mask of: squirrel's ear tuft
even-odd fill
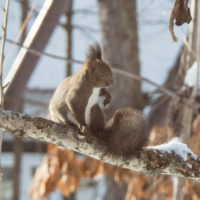
[[[90,46],[87,54],[87,58],[90,59],[102,59],[101,49],[98,43],[93,44],[95,45]]]

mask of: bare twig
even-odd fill
[[[160,86],[152,81],[148,79],[144,78],[140,76],[134,75],[136,74],[126,72],[122,70],[116,68],[112,68],[113,71],[119,74],[126,76],[130,78],[136,79],[140,81],[143,81],[149,83],[149,84],[154,86],[167,95],[177,99],[180,100],[180,97],[168,89],[161,86]],[[22,47],[26,49],[31,53],[35,55],[41,56],[43,55],[54,59],[63,60],[72,63],[83,64],[83,61],[73,59],[69,59],[66,57],[64,57],[57,55],[45,52],[36,50],[34,49],[28,48],[22,44],[9,39],[6,39],[6,41],[12,44],[14,44]]]
[[[134,74],[133,73],[129,73],[125,71],[115,68],[113,69],[111,69],[115,72],[121,74],[130,78],[137,79],[135,80],[143,81],[149,83],[149,84],[154,86],[159,90],[165,94],[172,97],[173,98],[177,100],[181,100],[181,98],[176,94],[170,90],[161,86],[150,80]]]
[[[7,0],[5,9],[3,9],[4,13],[4,19],[2,29],[3,29],[3,33],[1,45],[0,56],[0,108],[3,108],[4,104],[4,100],[3,87],[3,71],[4,55],[5,57],[4,53],[6,37],[7,32],[8,14],[10,2],[10,0]],[[0,190],[3,192],[2,188],[3,174],[1,166],[1,155],[3,139],[3,132],[0,132]]]
[[[180,97],[168,89],[161,86],[160,86],[154,82],[148,79],[144,78],[140,76],[134,75],[136,74],[126,72],[122,70],[120,70],[116,68],[112,68],[114,72],[115,72],[122,75],[126,76],[130,78],[136,79],[140,81],[143,81],[149,83],[149,84],[154,86],[167,95],[179,100],[180,100]],[[14,44],[22,47],[26,49],[31,53],[35,55],[41,56],[43,55],[54,59],[63,60],[72,63],[83,64],[83,61],[73,59],[69,59],[66,57],[64,57],[57,55],[45,52],[36,50],[31,48],[28,48],[22,44],[18,42],[12,41],[14,40],[7,39],[6,41],[12,44]]]
[[[3,29],[3,33],[1,45],[0,56],[0,107],[2,108],[4,104],[3,91],[3,84],[2,86],[3,80],[2,82],[3,75],[3,71],[4,55],[5,57],[4,53],[6,37],[7,31],[6,33],[7,29],[8,15],[10,0],[7,0],[6,2],[6,6],[4,10],[3,8],[4,14],[4,20],[2,28]],[[1,133],[0,146],[0,151],[1,153],[2,145],[2,135]]]
[[[84,31],[87,31],[91,33],[91,32],[93,33],[97,32],[95,33],[100,33],[100,30],[96,29],[95,28],[83,25],[73,25],[73,29],[74,28]]]
[[[83,14],[86,15],[84,14],[92,15],[96,15],[99,13],[97,11],[93,11],[95,10],[91,8],[85,8],[81,9],[78,9],[73,11],[73,14]],[[21,0],[15,0],[15,2],[22,4],[23,4],[23,1]],[[35,16],[37,16],[39,12],[40,11],[35,10],[34,12]],[[26,9],[30,9],[30,7],[28,6],[26,6]]]
[[[23,34],[25,31],[27,27],[29,21],[33,13],[35,8],[33,7],[31,7],[26,16],[22,23],[18,34],[17,35],[16,40],[20,39]]]
[[[3,33],[1,45],[0,56],[0,107],[3,107],[4,103],[3,94],[2,78],[3,74],[3,69],[4,55],[5,57],[4,53],[5,45],[7,30],[8,14],[9,7],[10,1],[11,0],[7,0],[6,2],[6,6],[3,10],[5,14],[4,20],[2,28],[3,29]]]
[[[61,56],[45,52],[36,50],[31,48],[29,48],[19,42],[14,41],[10,39],[6,39],[6,42],[22,47],[26,49],[28,49],[26,50],[34,55],[41,56],[46,56],[51,58],[65,61],[73,63],[82,64],[83,64],[83,62],[78,60],[74,60],[74,59],[71,60],[66,57]],[[3,38],[1,37],[0,37],[1,40]]]
[[[129,73],[125,71],[117,69],[118,68],[112,68],[114,72],[115,72],[122,75],[126,76],[133,79],[137,79],[137,80],[146,82],[151,85],[155,86],[156,88],[165,94],[174,98],[178,100],[179,100],[185,104],[190,106],[190,103],[185,99],[181,99],[180,96],[179,96],[170,90],[161,86],[160,86],[154,82],[150,80],[134,74],[133,73]],[[69,59],[66,57],[61,56],[49,53],[43,51],[39,51],[31,48],[29,48],[18,42],[14,41],[10,39],[6,39],[6,41],[10,43],[15,45],[20,46],[26,49],[31,53],[38,56],[46,56],[55,59],[67,61],[67,62],[72,63],[83,64],[83,61],[73,59]],[[0,39],[2,38],[1,36]],[[114,64],[113,66],[115,66]]]

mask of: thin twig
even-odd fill
[[[23,36],[25,36],[25,32],[27,28],[28,23],[32,14],[33,14],[35,8],[33,7],[31,7],[28,11],[26,17],[25,16],[23,21],[24,22],[22,22],[20,27],[18,33],[16,34],[15,41],[17,41],[21,40],[21,42],[24,41],[25,37]],[[10,60],[11,56],[11,51],[8,53],[7,51],[7,60]],[[4,88],[5,90],[5,85]]]
[[[3,8],[4,16],[5,14],[4,18],[3,27],[2,25],[3,32],[1,45],[0,54],[0,107],[3,108],[4,102],[3,87],[2,83],[3,85],[3,79],[2,81],[3,75],[3,69],[4,57],[4,53],[6,37],[7,31],[8,14],[10,2],[10,0],[7,0],[6,2],[6,6],[4,10]],[[3,134],[0,134],[0,153],[2,149],[2,138]]]
[[[26,49],[27,49],[27,51],[34,55],[39,56],[45,56],[55,59],[62,60],[73,63],[82,64],[83,64],[83,62],[78,60],[70,59],[69,59],[66,57],[61,56],[45,52],[36,50],[31,48],[29,48],[25,46],[19,42],[14,41],[10,39],[6,39],[6,42],[22,47]],[[3,38],[1,37],[0,37],[1,40]]]
[[[6,3],[6,8],[4,9],[3,10],[5,14],[4,20],[2,28],[3,31],[2,40],[1,48],[0,53],[0,107],[3,107],[4,103],[3,94],[2,78],[3,74],[3,69],[4,55],[5,57],[4,53],[5,45],[7,30],[8,14],[9,7],[10,1],[11,0],[7,0]]]
[[[87,31],[91,33],[96,33],[94,32],[99,33],[100,33],[100,30],[99,30],[95,28],[83,25],[78,25],[74,24],[73,27],[73,28],[78,29],[83,31]]]
[[[137,79],[137,80],[146,82],[151,85],[152,85],[165,94],[174,98],[180,101],[189,106],[190,106],[190,104],[187,100],[183,99],[181,99],[179,95],[176,94],[170,90],[161,86],[150,80],[135,74],[131,73],[121,70],[120,70],[116,68],[112,68],[113,71],[117,73],[128,77],[133,79]],[[31,53],[38,56],[43,56],[43,55],[54,59],[63,60],[71,63],[82,64],[83,64],[83,61],[73,59],[69,59],[66,57],[61,56],[45,52],[36,50],[31,48],[29,48],[18,42],[8,39],[6,39],[6,41],[12,44],[23,47],[24,48]],[[116,64],[112,65],[114,67],[115,65]],[[0,38],[1,40],[1,36]]]
[[[176,99],[176,100],[180,100],[180,97],[176,94],[170,90],[161,86],[150,80],[134,74],[132,73],[127,72],[119,69],[113,68],[115,69],[111,69],[115,72],[119,74],[122,74],[123,75],[137,80],[142,81],[149,83],[149,84],[154,86],[159,90],[167,95],[172,97]]]
[[[2,40],[1,44],[0,55],[0,107],[3,108],[4,104],[3,86],[3,70],[4,56],[5,44],[7,31],[8,15],[9,8],[10,2],[10,0],[7,0],[5,9],[3,9],[4,15],[4,19],[2,28],[3,30]],[[0,132],[0,189],[3,193],[2,187],[3,175],[1,163],[1,154],[2,150],[3,136],[3,132]]]
[[[25,18],[22,23],[19,31],[17,35],[16,40],[19,40],[24,33],[27,28],[28,23],[35,9],[35,7],[31,7],[28,12]]]

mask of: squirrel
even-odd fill
[[[62,82],[60,84],[56,90],[50,102],[49,109],[50,115],[52,120],[59,123],[70,123],[77,126],[83,132],[88,129],[96,138],[99,143],[100,147],[113,156],[129,156],[134,155],[148,142],[148,125],[147,120],[143,117],[142,113],[131,108],[122,108],[117,110],[112,118],[106,123],[103,109],[111,102],[111,96],[107,90],[104,87],[111,85],[114,81],[111,69],[102,59],[100,46],[97,44],[90,47],[86,60],[79,72],[67,78]]]
[[[95,117],[98,115],[103,118],[102,110],[100,109],[99,105],[94,108],[92,107],[100,101],[99,95],[106,98],[106,105],[108,100],[109,102],[110,95],[104,87],[111,85],[114,81],[111,69],[102,59],[101,51],[100,47],[97,43],[96,45],[90,47],[88,53],[87,58],[81,69],[75,74],[67,78],[60,83],[53,96],[50,102],[49,107],[50,116],[53,121],[64,124],[69,123],[73,124],[79,127],[82,132],[86,131],[88,127],[94,130],[95,128],[91,122],[91,109],[95,110],[95,112],[99,112]],[[104,129],[104,123],[103,121],[101,127],[97,127],[97,130],[100,130]]]

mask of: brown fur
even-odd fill
[[[96,135],[97,135],[102,131],[104,131],[105,127],[105,119],[103,111],[101,109],[98,104],[96,104],[92,107],[91,112],[91,123],[90,128],[92,132]]]
[[[94,88],[101,88],[99,95],[104,97],[103,106],[105,106],[111,101],[111,97],[107,90],[103,88],[113,83],[113,78],[112,73],[109,67],[101,58],[101,54],[100,47],[97,45],[90,48],[87,59],[79,72],[74,75],[67,78],[58,86],[50,102],[49,108],[51,119],[57,122],[66,124],[67,123],[75,123],[70,121],[69,114],[73,117],[76,125],[80,128],[87,127],[85,119],[85,110],[90,96]],[[140,112],[130,108],[120,109],[115,113],[114,117],[105,124],[104,113],[98,103],[91,108],[90,117],[90,123],[89,127],[95,135],[99,141],[100,146],[105,149],[114,156],[130,156],[135,154],[146,144],[148,136],[147,128],[148,126],[146,121]]]
[[[100,96],[103,96],[105,98],[103,103],[104,105],[104,107],[108,105],[111,101],[111,96],[109,92],[104,88],[103,87],[100,91]]]
[[[108,152],[109,152],[114,156],[130,156],[135,155],[139,152],[138,151],[142,149],[147,143],[149,135],[148,129],[148,125],[147,121],[144,117],[141,112],[131,108],[122,108],[117,110],[114,116],[108,121],[106,129],[106,134],[104,137],[108,138],[104,140]]]
[[[91,123],[90,128],[94,134],[99,135],[101,131],[104,131],[105,129],[105,120],[104,113],[102,109],[98,104],[96,104],[92,107],[91,112]],[[105,88],[101,88],[99,96],[102,97],[104,97],[103,105],[104,107],[108,104],[110,103],[111,99],[111,97],[109,93]]]
[[[94,88],[99,87],[104,87],[109,85],[113,83],[113,78],[112,73],[109,67],[101,58],[101,51],[99,45],[98,47],[90,47],[89,55],[82,68],[74,75],[67,78],[62,82],[60,84],[56,90],[50,102],[49,108],[51,119],[57,122],[62,123],[66,123],[70,122],[68,116],[69,112],[80,128],[86,126],[85,117],[85,109],[89,98]]]
[[[97,59],[101,60],[102,59],[102,55],[101,50],[99,44],[96,43],[96,44],[90,47],[88,51],[87,58],[89,59],[93,59],[93,60]]]

